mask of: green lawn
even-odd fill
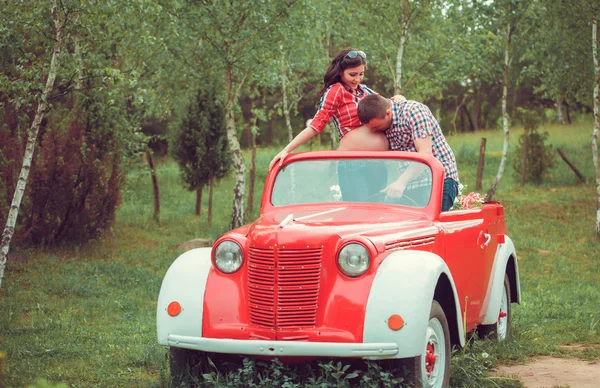
[[[194,215],[195,194],[184,191],[179,183],[176,164],[165,160],[157,166],[162,205],[160,226],[152,222],[152,192],[149,175],[141,166],[130,172],[115,225],[104,237],[80,247],[65,246],[48,249],[14,249],[20,260],[9,262],[0,295],[0,351],[5,352],[5,384],[9,387],[22,387],[34,384],[38,378],[75,387],[166,387],[168,379],[167,350],[156,344],[155,323],[156,302],[162,278],[170,264],[181,251],[176,244],[198,237],[215,239],[228,229],[232,199],[232,179],[223,180],[215,190],[213,222],[210,228],[206,221],[206,193],[201,218]],[[496,363],[520,363],[532,356],[544,354],[591,359],[600,355],[592,346],[573,351],[560,346],[567,344],[598,345],[600,341],[600,241],[594,234],[595,210],[595,188],[590,142],[592,120],[583,120],[569,126],[548,126],[541,129],[550,133],[549,142],[555,147],[560,147],[588,179],[588,184],[580,184],[567,165],[557,156],[556,165],[541,185],[520,187],[509,162],[495,198],[504,204],[509,233],[515,244],[519,258],[523,304],[514,308],[513,339],[499,346],[487,341],[476,341],[453,356],[452,386],[497,387],[519,386],[517,381],[486,378],[486,370]],[[489,188],[497,172],[502,146],[502,131],[493,131],[447,137],[457,156],[461,180],[470,191],[474,190],[480,138],[488,138],[483,188]],[[307,385],[343,386],[351,370],[330,362],[312,373],[276,365],[268,367],[261,376],[271,385],[288,381],[290,387],[301,381]],[[257,188],[252,219],[257,215],[267,165],[277,149],[265,149],[258,152]],[[369,380],[385,385],[389,378],[384,371],[370,370],[354,378],[353,383]],[[248,376],[258,376],[253,364],[248,364],[239,377],[210,375],[231,386],[243,376],[248,385]],[[510,153],[514,153],[522,128],[511,129]]]

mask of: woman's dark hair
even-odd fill
[[[356,67],[361,65],[365,65],[365,70],[367,65],[367,60],[360,55],[356,55],[354,59],[347,56],[350,51],[358,51],[355,49],[351,48],[342,51],[332,60],[331,65],[324,75],[324,87],[316,94],[320,99],[329,87],[334,84],[341,81],[341,73],[348,68]]]

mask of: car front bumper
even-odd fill
[[[169,346],[209,352],[235,354],[258,355],[274,357],[292,356],[335,357],[359,357],[367,359],[376,359],[395,358],[399,351],[398,343],[341,343],[264,340],[244,340],[195,337],[170,334],[167,341]]]

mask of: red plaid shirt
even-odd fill
[[[332,119],[334,125],[338,132],[339,138],[343,137],[347,133],[351,130],[361,126],[362,125],[357,114],[357,107],[358,103],[364,96],[377,93],[365,86],[361,84],[354,93],[351,89],[345,87],[342,83],[335,83],[326,90],[320,101],[319,109],[312,120],[309,126],[319,133],[321,133],[328,122]]]
[[[459,182],[457,167],[455,157],[445,138],[437,121],[427,106],[421,103],[409,100],[400,103],[392,102],[392,110],[393,114],[391,127],[385,131],[392,150],[409,151],[417,152],[414,140],[418,138],[423,139],[430,135],[431,137],[433,156],[437,158],[442,164],[445,170],[445,178],[451,178]]]

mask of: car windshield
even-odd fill
[[[325,159],[321,160],[305,160],[292,163],[281,169],[276,178],[272,193],[271,201],[274,206],[283,206],[299,204],[346,202],[388,203],[421,208],[428,204],[431,196],[432,176],[431,169],[424,163],[410,160],[390,159]],[[392,188],[387,186],[395,182],[401,176],[409,181],[403,194],[400,198],[394,193]]]

